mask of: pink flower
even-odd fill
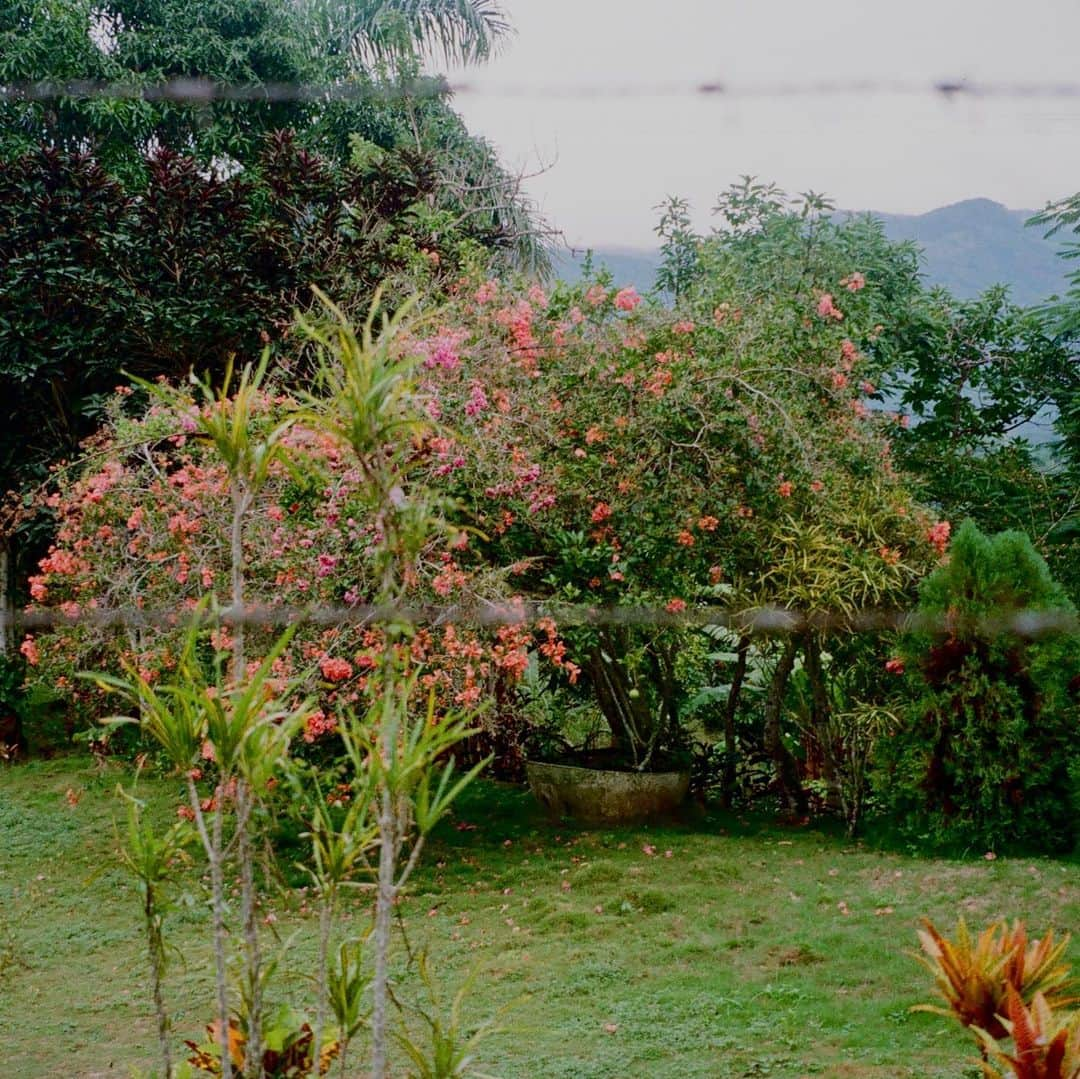
[[[687,604],[684,599],[676,597],[669,600],[665,607],[669,613],[676,614],[684,612],[687,608]]]
[[[489,280],[480,286],[473,297],[478,304],[485,304],[491,300],[498,294],[499,288],[498,282],[494,280]]]
[[[308,743],[312,743],[324,735],[333,733],[337,729],[336,718],[332,716],[327,717],[323,711],[319,710],[308,716],[305,721],[303,735],[303,740]]]
[[[38,665],[40,661],[40,655],[39,650],[33,636],[28,635],[23,641],[20,646],[20,652],[24,657],[29,665],[34,666]]]
[[[676,334],[690,334],[694,332],[695,324],[692,320],[680,320],[672,325],[672,332]]]
[[[529,289],[527,295],[529,300],[535,307],[546,308],[548,304],[548,299],[545,293],[539,286],[534,284]]]
[[[904,673],[905,667],[903,659],[895,657],[886,661],[885,666],[885,670],[889,673],[895,675],[900,675]]]
[[[612,514],[611,507],[605,502],[598,502],[593,508],[590,519],[594,523],[601,523],[609,518]]]
[[[593,284],[586,292],[584,298],[589,305],[594,307],[598,306],[604,302],[608,294],[606,289],[602,286],[598,284]]]
[[[817,311],[818,315],[824,318],[831,318],[838,321],[843,319],[843,314],[835,307],[831,293],[825,293],[821,297],[817,306]]]
[[[778,494],[783,498],[789,498],[793,494],[794,488],[794,484],[790,481],[784,480],[779,483],[777,487]]]
[[[852,292],[858,291],[865,287],[866,282],[863,274],[856,271],[841,280],[840,284]]]
[[[483,386],[480,382],[474,381],[471,386],[470,397],[465,406],[464,410],[466,415],[471,417],[476,416],[487,410],[490,405]]]
[[[617,291],[614,302],[615,306],[618,310],[631,311],[635,309],[641,302],[641,297],[637,294],[636,290],[633,286],[629,286]]]
[[[951,524],[947,521],[936,522],[928,531],[927,538],[939,556],[944,555],[947,547],[951,532]]]
[[[832,384],[834,388],[843,389],[848,386],[848,377],[842,372],[837,372],[832,373]]]

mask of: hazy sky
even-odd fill
[[[704,226],[716,193],[747,172],[794,190],[823,190],[844,208],[918,212],[967,197],[986,196],[1013,207],[1032,208],[1080,189],[1080,97],[944,99],[936,95],[864,94],[769,98],[650,95],[575,100],[544,91],[561,86],[693,85],[716,80],[737,93],[779,83],[870,80],[929,84],[942,79],[1000,83],[1080,81],[1080,0],[743,0],[503,0],[518,33],[488,66],[454,74],[477,89],[455,100],[471,130],[491,139],[511,168],[533,171],[540,161],[552,166],[526,185],[545,213],[577,245],[653,245],[654,206],[669,192],[687,196]]]

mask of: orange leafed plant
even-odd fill
[[[258,1074],[269,1079],[292,1079],[328,1074],[332,1063],[339,1051],[340,1045],[336,1039],[328,1040],[321,1050],[317,1074],[312,1060],[314,1036],[310,1023],[304,1022],[298,1027],[288,1009],[283,1009],[281,1013],[273,1018],[266,1032],[266,1043]],[[192,1041],[184,1042],[194,1053],[187,1060],[194,1068],[211,1076],[220,1076],[222,1072],[218,1046],[220,1042],[218,1025],[216,1021],[207,1026],[210,1042],[201,1046]],[[247,1040],[245,1032],[235,1019],[230,1019],[228,1035],[229,1054],[233,1065],[233,1075],[239,1079],[245,1079],[243,1070]]]
[[[1012,1054],[1003,1050],[995,1039],[984,1031],[978,1031],[987,1059],[982,1065],[984,1079],[1080,1079],[1080,1014],[1070,1013],[1063,1015],[1056,1012],[1042,993],[1036,993],[1030,1007],[1026,1007],[1017,993],[1010,988],[1005,1006],[1007,1016],[1004,1025],[1013,1042]]]
[[[919,1005],[914,1009],[955,1016],[963,1025],[978,1028],[995,1039],[1009,1036],[1003,1021],[1010,992],[1015,993],[1023,1004],[1030,1003],[1040,994],[1050,1008],[1060,1007],[1073,1003],[1077,998],[1071,995],[1073,985],[1067,965],[1061,961],[1070,939],[1068,934],[1056,943],[1052,931],[1029,945],[1023,922],[1016,921],[1011,928],[1003,921],[992,924],[974,940],[964,921],[960,918],[954,942],[943,937],[929,920],[924,920],[924,929],[918,933],[924,955],[918,957],[934,975],[938,991],[948,1006]]]

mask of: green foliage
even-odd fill
[[[472,992],[479,971],[475,968],[460,987],[446,1009],[426,952],[417,957],[418,978],[428,997],[427,1004],[414,1003],[408,1008],[419,1017],[422,1035],[413,1035],[404,1019],[396,1035],[396,1039],[410,1065],[409,1079],[463,1079],[470,1076],[480,1079],[486,1078],[476,1067],[476,1049],[487,1039],[503,1030],[499,1023],[501,1017],[509,1008],[504,1007],[497,1016],[475,1025],[466,1022],[462,1012]]]
[[[938,844],[978,848],[1068,849],[1076,839],[1075,748],[1077,641],[1053,629],[1028,640],[1007,623],[1020,611],[1062,616],[1075,612],[1026,536],[1010,531],[989,538],[967,521],[952,542],[948,561],[922,583],[918,613],[930,626],[907,633],[901,643],[908,697],[895,736],[881,740],[878,787],[898,823],[908,834]]]
[[[1065,400],[1073,375],[1070,348],[1050,332],[1042,315],[1010,303],[1004,288],[995,288],[972,300],[960,301],[939,290],[928,294],[914,306],[897,350],[897,365],[884,382],[885,389],[912,418],[911,424],[898,430],[895,439],[898,463],[914,476],[921,496],[954,520],[969,517],[983,529],[1017,528],[1033,535],[1055,574],[1075,596],[1080,588],[1080,534],[1074,501],[1075,479],[1060,448],[1050,444],[1050,424],[1056,411],[1059,431],[1066,419]]]
[[[438,272],[427,259],[428,276],[440,280],[459,266],[453,244],[469,230],[437,234],[411,210],[435,189],[431,159],[415,153],[391,154],[376,167],[343,165],[304,150],[292,134],[268,135],[243,173],[224,179],[204,174],[195,159],[162,150],[148,158],[146,180],[136,187],[124,187],[91,156],[48,149],[0,163],[0,397],[5,434],[0,443],[0,469],[21,480],[39,478],[44,465],[70,452],[103,420],[103,399],[128,373],[148,379],[184,377],[193,366],[218,382],[230,356],[252,361],[270,341],[277,363],[297,364],[298,358],[285,337],[296,307],[309,304],[313,284],[364,302],[381,280],[417,270],[399,253],[402,239],[441,257]]]
[[[68,150],[91,145],[106,168],[128,181],[143,172],[145,151],[152,144],[192,155],[203,165],[226,162],[247,165],[265,134],[287,128],[308,131],[308,142],[343,156],[348,134],[356,132],[385,144],[386,133],[413,126],[395,83],[398,75],[413,79],[420,56],[439,51],[446,61],[476,62],[487,57],[510,29],[495,0],[376,0],[352,5],[335,0],[310,0],[288,5],[269,0],[112,0],[101,7],[88,0],[59,4],[46,0],[13,0],[0,13],[0,82],[58,82],[92,79],[121,83],[135,91],[151,88],[170,78],[200,78],[227,84],[349,84],[363,99],[328,104],[316,96],[288,101],[248,101],[178,102],[137,97],[81,98],[70,94],[45,102],[9,102],[1,107],[0,157],[10,157],[44,144]],[[421,107],[447,114],[441,84],[426,79],[422,87],[430,97]]]

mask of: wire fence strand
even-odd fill
[[[937,615],[915,610],[866,609],[855,611],[802,610],[772,605],[742,608],[703,606],[674,611],[666,607],[574,604],[517,599],[444,605],[326,605],[292,606],[272,604],[185,610],[175,608],[85,608],[74,614],[51,608],[0,612],[0,629],[27,632],[56,630],[66,627],[173,629],[193,623],[277,627],[298,624],[325,627],[401,623],[417,626],[463,625],[486,627],[535,624],[550,618],[561,628],[589,626],[698,629],[723,628],[748,636],[790,636],[810,631],[860,633],[923,632],[949,634],[1009,635],[1030,640],[1052,634],[1080,635],[1080,619],[1074,610],[1009,609],[981,616]]]
[[[173,78],[150,84],[82,79],[59,81],[19,81],[0,86],[0,103],[51,102],[63,99],[122,99],[207,105],[216,102],[265,103],[296,103],[389,101],[446,96],[590,100],[661,97],[702,98],[719,100],[783,99],[815,97],[920,96],[954,99],[1080,99],[1080,81],[976,81],[959,78],[934,80],[838,80],[782,81],[739,84],[720,81],[592,82],[473,82],[437,75],[380,83],[349,81],[326,83],[269,82],[265,83],[228,83],[202,78]]]

